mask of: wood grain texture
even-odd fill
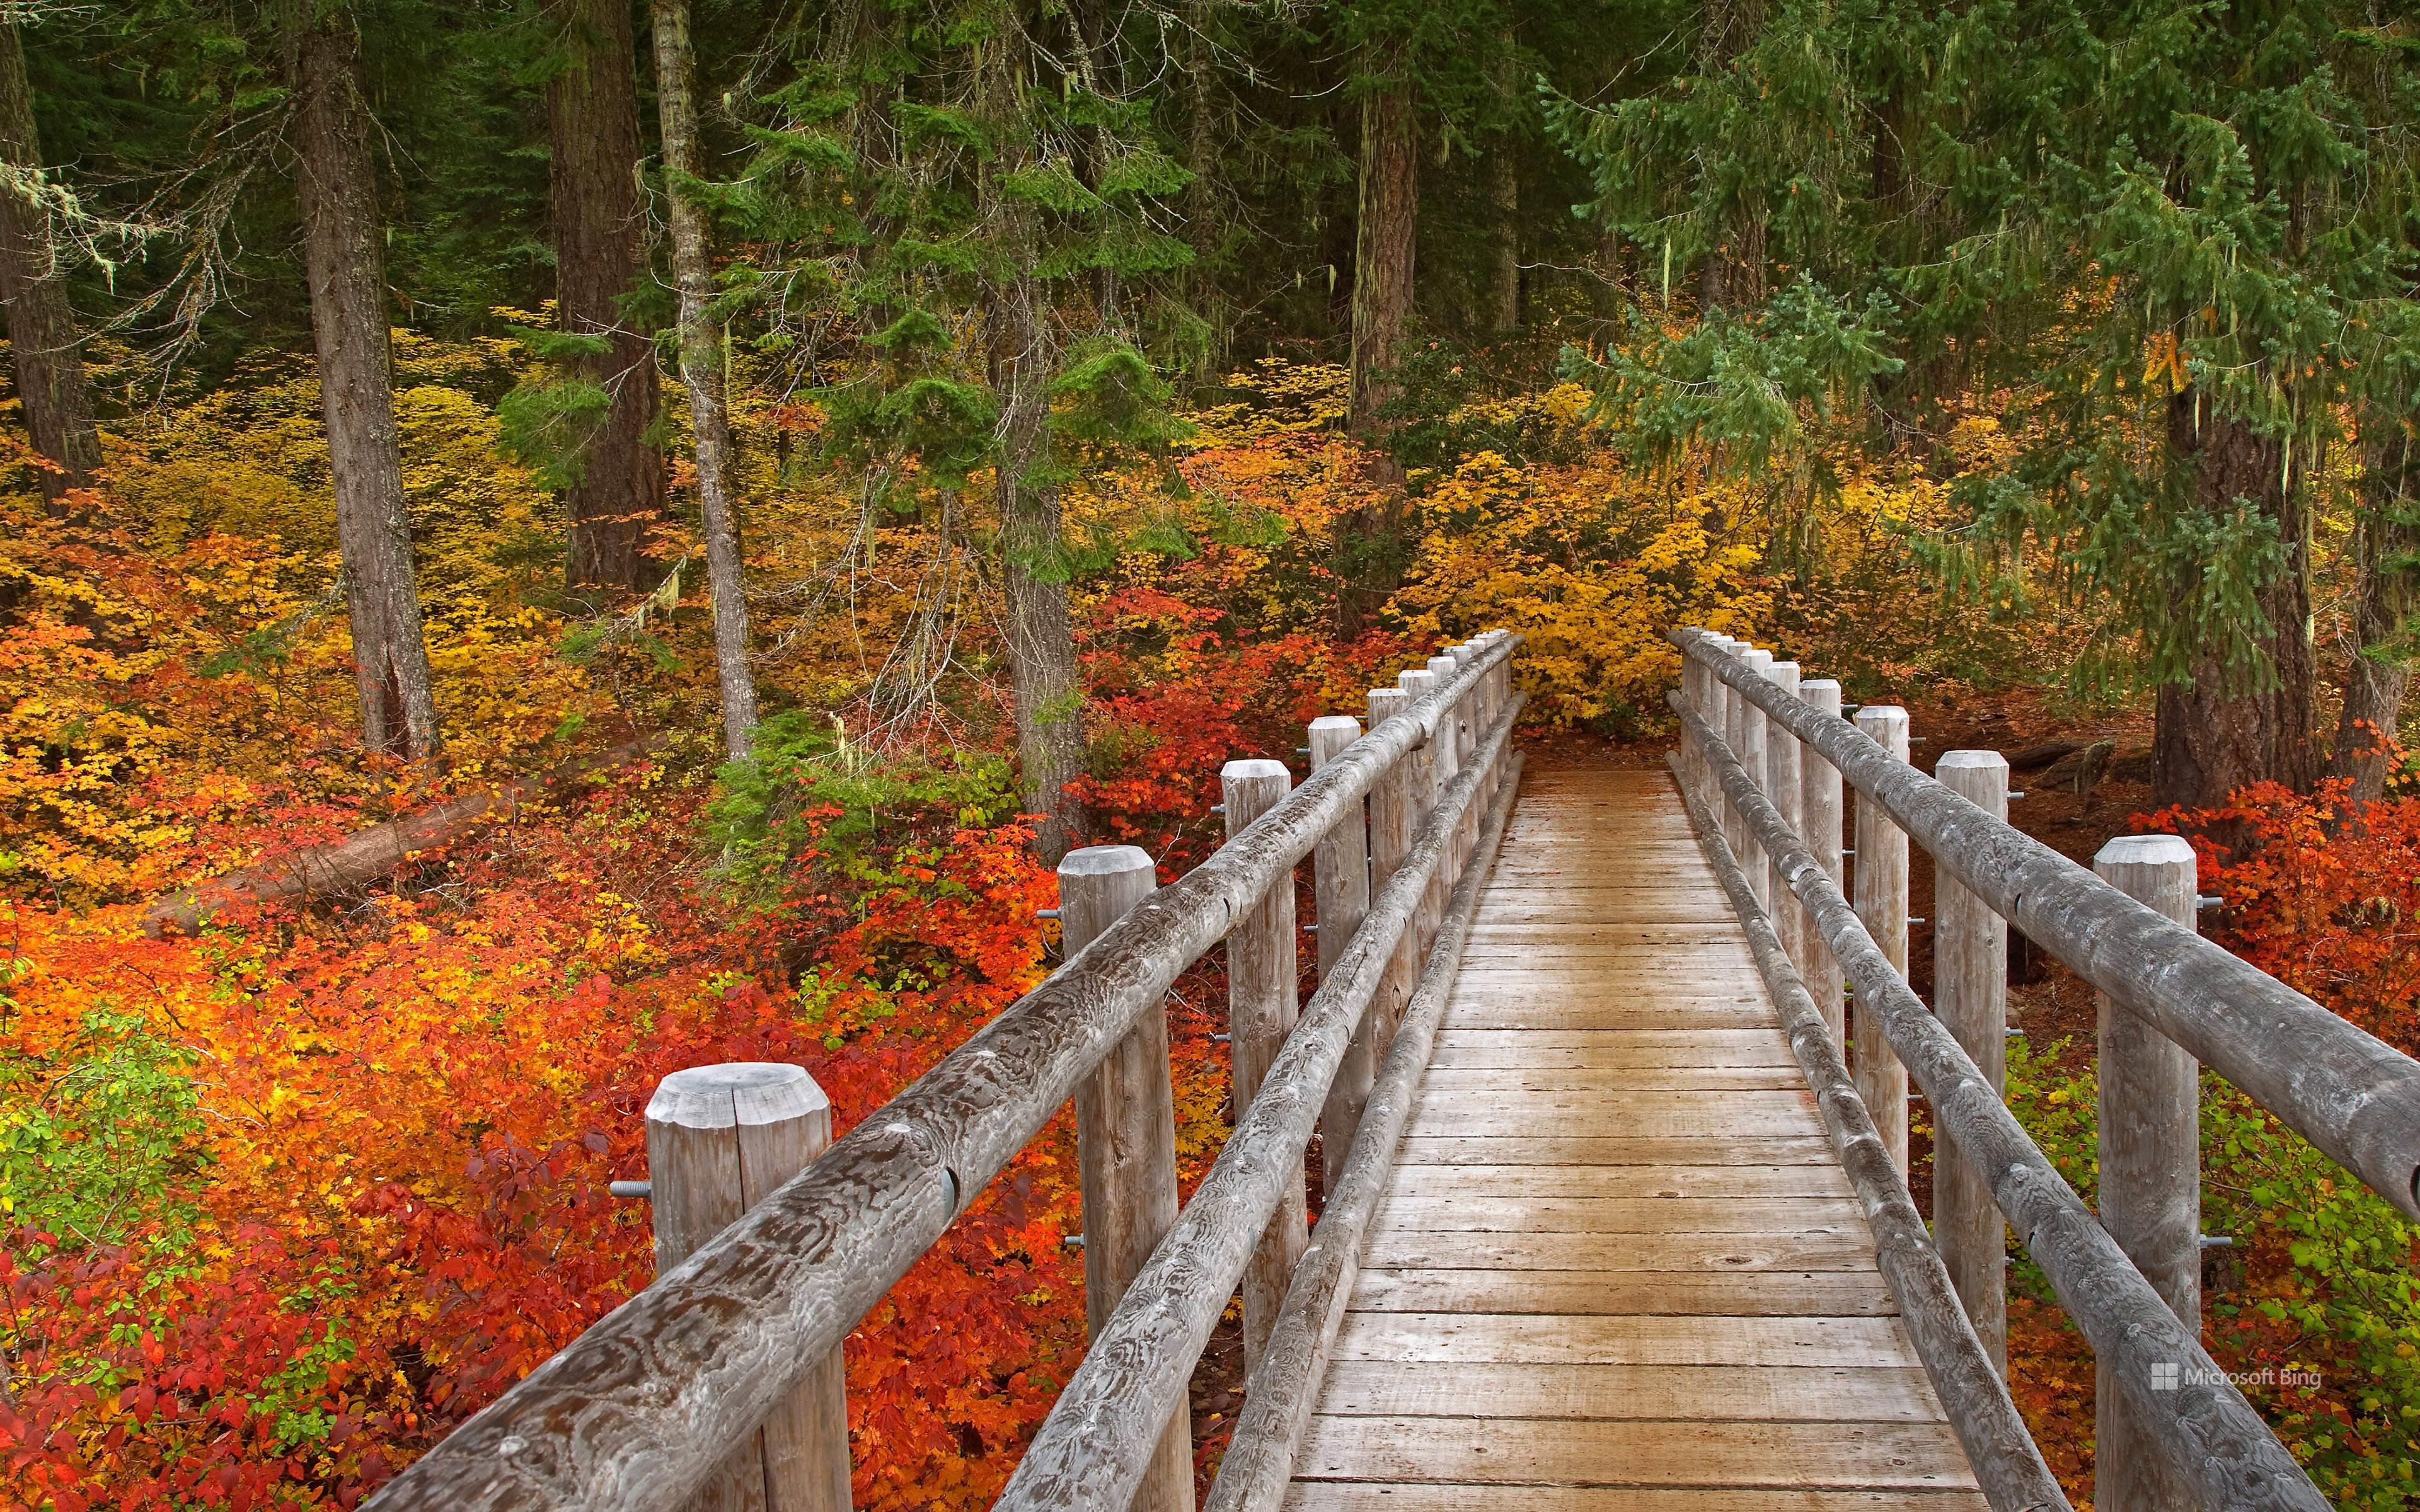
[[[2008,941],[2005,920],[1947,871],[1937,869],[1933,919],[1934,1013],[1974,1061],[1993,1092],[2005,1095]],[[1982,1174],[1960,1150],[1953,1132],[1936,1130],[1931,1211],[1935,1245],[1983,1348],[2005,1377],[2007,1348],[2007,1230]],[[1945,751],[1935,764],[1936,777],[1947,787],[1995,818],[2006,821],[2009,764],[1994,750]]]
[[[1321,838],[1314,853],[1314,896],[1318,923],[1318,967],[1323,980],[1342,956],[1350,938],[1367,914],[1371,886],[1370,856],[1371,833],[1366,803],[1357,803]],[[1323,1190],[1331,1189],[1339,1180],[1377,1066],[1372,1040],[1376,1026],[1374,1015],[1364,1011],[1335,1077],[1322,1111]],[[1343,753],[1363,733],[1360,723],[1350,716],[1327,716],[1311,721],[1308,729],[1310,764],[1313,773]]]
[[[2420,1064],[2192,931],[2136,902],[2042,843],[1980,812],[1932,780],[1794,702],[1786,705],[1765,689],[1774,716],[1831,761],[1859,795],[1878,803],[1935,858],[2026,937],[2049,949],[2102,993],[2224,1076],[2366,1182],[2407,1216],[2420,1218]],[[1742,672],[1735,660],[1697,650],[1698,637],[1682,633],[1673,639],[1743,698],[1759,699],[1761,686]]]
[[[2068,1507],[2062,1489],[2043,1459],[2004,1382],[2003,1373],[1967,1317],[1952,1280],[1854,1085],[1838,1043],[1789,961],[1771,919],[1757,909],[1749,882],[1701,809],[1698,813],[1709,860],[1740,915],[1747,941],[1766,980],[1796,1058],[1823,1109],[1826,1132],[1863,1203],[1882,1273],[1899,1304],[1909,1335],[1987,1497],[2004,1512],[2033,1512]],[[1802,888],[1801,874],[1828,886],[1829,878],[1754,793],[1745,774],[1714,740],[1704,721],[1684,711],[1684,731],[1767,840],[1767,854],[1780,861],[1779,882],[1803,901],[1819,895]]]
[[[1860,1022],[1873,1021],[1886,1035],[1927,1098],[1935,1118],[1984,1174],[1997,1202],[2106,1370],[2111,1373],[2204,1508],[2297,1508],[2319,1512],[2325,1501],[2242,1395],[2211,1362],[2195,1331],[2180,1323],[2031,1140],[1961,1047],[1895,971],[1849,907],[1706,723],[1675,700],[1675,709],[1721,778],[1726,795],[1770,848],[1791,853],[1786,869],[1794,896],[1809,910],[1856,993]],[[1830,753],[1853,781],[1858,762],[1886,763],[1886,757],[1854,750],[1852,739]],[[1726,873],[1726,889],[1746,910],[1746,886]],[[1730,854],[1709,836],[1708,852],[1719,859]],[[1931,783],[1951,804],[1972,806]],[[1827,1099],[1827,1108],[1845,1109],[1846,1100]]]
[[[1474,1269],[1364,1269],[1357,1279],[1353,1306],[1366,1312],[1450,1312],[1698,1317],[1883,1316],[1896,1312],[1898,1305],[1877,1275],[1863,1272],[1748,1271],[1615,1272],[1594,1269],[1563,1272]]]
[[[1708,1494],[1819,1484],[1961,1491],[1974,1484],[1875,1265],[1871,1238],[1740,928],[1697,846],[1629,845],[1628,827],[1649,820],[1676,840],[1693,834],[1658,773],[1590,771],[1532,786],[1483,900],[1387,1187],[1360,1247],[1358,1271],[1287,1505],[1319,1505],[1360,1481],[1373,1508],[1423,1486],[1443,1497],[1401,1505],[1488,1505],[1494,1488],[1704,1486]]]
[[[1510,814],[1519,778],[1520,760],[1512,758],[1500,781],[1492,774],[1506,754],[1500,743],[1476,752],[1481,790],[1497,793],[1490,815],[1473,842],[1473,861],[1447,903],[1439,943],[1424,970],[1371,1097],[1341,1182],[1329,1193],[1315,1242],[1287,1297],[1267,1355],[1247,1382],[1247,1401],[1205,1504],[1204,1512],[1246,1512],[1272,1508],[1281,1501],[1357,1279],[1359,1245],[1387,1185],[1390,1161],[1429,1057],[1435,1029],[1450,994],[1460,940],[1473,913]]]
[[[1248,1107],[1299,1015],[1295,878],[1290,872],[1279,878],[1256,906],[1237,920],[1227,940],[1233,1106]],[[1244,1350],[1248,1371],[1257,1362],[1308,1239],[1307,1192],[1298,1163],[1243,1278]],[[1280,802],[1292,786],[1291,773],[1283,763],[1252,758],[1228,762],[1221,772],[1224,816],[1231,840]]]
[[[1988,1504],[1978,1491],[1898,1489],[1890,1491],[1707,1488],[1616,1488],[1531,1485],[1488,1486],[1366,1482],[1299,1482],[1291,1489],[1284,1512],[1985,1512]]]
[[[1403,933],[1413,928],[1430,879],[1450,852],[1461,810],[1475,798],[1506,747],[1521,703],[1510,702],[1475,759],[1440,795],[1409,856],[1379,892],[1336,974],[1319,987],[1265,1079],[1171,1231],[1070,1379],[994,1505],[998,1512],[1070,1508],[1082,1512],[1122,1512],[1140,1478],[1157,1415],[1182,1412],[1192,1368],[1225,1307],[1257,1237],[1278,1206],[1291,1161],[1296,1169],[1337,1064]],[[1444,933],[1427,969],[1450,980],[1461,938],[1459,927]]]

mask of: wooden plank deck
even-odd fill
[[[1286,1504],[1301,1512],[1837,1512],[1883,1507],[1979,1512],[1986,1506],[1875,1268],[1869,1234],[1716,882],[1661,770],[1532,773],[1481,909],[1379,1212]]]

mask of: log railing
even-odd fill
[[[1838,684],[1801,680],[1797,667],[1727,638],[1690,628],[1673,634],[1685,656],[1683,687],[1670,698],[1686,735],[1673,764],[1703,843],[1736,908],[1872,1221],[1885,1277],[1988,1496],[1996,1508],[2065,1505],[2006,1401],[2004,1214],[2097,1355],[2099,1512],[2324,1507],[2318,1490],[2199,1343],[2197,1060],[2217,1072],[2408,1214],[2420,1214],[2420,1065],[2193,932],[2195,886],[2192,847],[2169,836],[2113,840],[2087,872],[2006,824],[2007,764],[1993,752],[1947,752],[1930,779],[1909,765],[1905,711],[1870,705],[1840,719]],[[2101,1193],[2097,1215],[2056,1173],[2003,1103],[2006,932],[2012,925],[2101,992]],[[1907,846],[1912,839],[1933,857],[1935,1007],[1928,1009],[1907,985]],[[1935,1134],[1932,1233],[1915,1222],[1905,1191],[1908,1077],[1930,1103]],[[1856,793],[1854,908],[1841,893],[1839,782]],[[1854,1073],[1843,1066],[1835,972],[1844,973],[1857,1011]]]
[[[1225,772],[1229,842],[1187,876],[1158,889],[1149,857],[1124,846],[1076,851],[1060,869],[1067,963],[828,1149],[829,1110],[796,1067],[705,1067],[668,1078],[647,1113],[661,1271],[657,1280],[464,1425],[372,1499],[376,1509],[652,1511],[697,1506],[820,1512],[847,1505],[848,1453],[836,1356],[842,1340],[1061,1106],[1078,1103],[1091,1347],[998,1504],[1186,1512],[1193,1505],[1185,1387],[1220,1312],[1244,1285],[1253,1400],[1289,1401],[1294,1417],[1254,1430],[1291,1448],[1349,1283],[1351,1257],[1303,1235],[1303,1154],[1317,1129],[1342,1211],[1358,1211],[1399,1132],[1480,883],[1502,833],[1519,772],[1509,736],[1521,702],[1509,677],[1517,635],[1493,630],[1371,693],[1369,733],[1336,716],[1311,726],[1312,775],[1297,789],[1279,763],[1235,763]],[[1164,996],[1179,974],[1223,939],[1229,943],[1236,1126],[1190,1203],[1177,1210]],[[1321,938],[1319,989],[1295,1013],[1294,872],[1315,849]]]

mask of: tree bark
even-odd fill
[[[2287,561],[2256,595],[2268,626],[2259,642],[2272,674],[2262,682],[2253,669],[2226,667],[2215,655],[2195,656],[2190,683],[2163,687],[2157,697],[2153,750],[2155,803],[2212,808],[2253,781],[2272,780],[2307,791],[2318,774],[2311,734],[2314,669],[2307,576],[2308,548],[2302,493],[2286,486],[2281,445],[2235,419],[2211,415],[2195,419],[2195,396],[2189,389],[2171,399],[2168,426],[2170,447],[2192,470],[2196,503],[2214,514],[2231,513],[2239,498],[2253,501],[2287,548]]]
[[[728,754],[733,761],[745,760],[758,715],[749,654],[749,629],[741,541],[730,490],[733,456],[723,385],[721,332],[711,321],[712,275],[706,214],[684,183],[699,177],[689,0],[652,0],[661,136],[678,301],[679,367],[690,402],[699,496],[712,596],[717,665]]]
[[[2406,634],[2406,621],[2420,605],[2420,580],[2416,580],[2414,552],[2420,552],[2420,535],[2408,520],[2415,484],[2420,484],[2420,460],[2407,421],[2372,413],[2364,430],[2363,517],[2354,541],[2362,586],[2357,619],[2358,648],[2349,670],[2338,726],[2327,771],[2329,778],[2350,779],[2350,796],[2365,803],[2381,797],[2388,774],[2388,743],[2396,737],[2410,675],[2412,650]]]
[[[1371,437],[1385,429],[1378,413],[1399,390],[1380,374],[1396,363],[1412,308],[1419,192],[1416,92],[1406,77],[1400,46],[1382,47],[1372,71],[1388,81],[1361,101],[1362,138],[1352,312],[1351,422],[1355,432]]]
[[[1025,809],[1039,821],[1033,848],[1052,867],[1079,839],[1081,816],[1066,794],[1066,785],[1084,769],[1086,736],[1062,540],[1062,498],[1056,486],[1032,475],[1049,459],[1049,387],[1057,358],[1042,286],[1029,272],[1039,254],[1031,210],[994,193],[986,183],[983,210],[1012,272],[993,280],[986,290],[987,377],[1001,409],[996,489],[1001,518],[1009,653]],[[1014,62],[987,48],[989,112],[1005,120],[1016,111]],[[995,166],[1002,176],[1021,165],[1013,156]]]
[[[1719,241],[1699,269],[1700,309],[1740,311],[1762,304],[1767,293],[1764,218],[1761,207],[1744,200],[1730,208],[1726,223],[1718,228]],[[1705,8],[1700,44],[1700,72],[1709,80],[1730,69],[1755,41],[1764,23],[1764,0],[1721,0]]]
[[[1491,209],[1494,222],[1485,328],[1490,334],[1500,337],[1517,333],[1521,324],[1521,285],[1519,201],[1519,142],[1510,130],[1500,135],[1491,150],[1487,165]]]
[[[332,8],[317,15],[300,38],[296,54],[297,183],[312,314],[365,745],[374,751],[420,760],[435,753],[441,737],[425,641],[393,401],[390,339],[369,111],[359,85],[359,39],[349,10]]]
[[[39,483],[55,508],[70,489],[90,487],[101,457],[72,313],[50,231],[48,208],[28,193],[0,188],[0,300],[5,301],[17,385],[34,449],[56,468],[44,470]],[[0,161],[27,177],[40,175],[42,166],[21,37],[14,23],[0,23]]]
[[[644,439],[658,413],[660,392],[649,333],[631,328],[619,304],[645,270],[644,220],[635,183],[640,147],[633,31],[627,0],[558,0],[566,63],[547,87],[559,320],[566,332],[608,338],[609,352],[575,361],[574,371],[611,394],[611,408],[580,445],[575,478],[564,500],[570,525],[567,582],[633,589],[651,587],[659,573],[643,551],[646,533],[665,512],[663,458]]]

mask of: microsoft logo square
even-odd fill
[[[2176,1362],[2156,1362],[2150,1365],[2150,1386],[2154,1392],[2172,1392],[2179,1389],[2180,1378],[2180,1365]]]

